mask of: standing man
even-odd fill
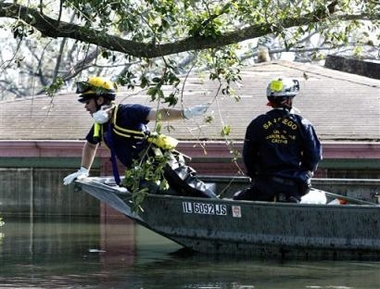
[[[271,80],[267,88],[267,95],[268,103],[273,109],[255,118],[247,127],[243,149],[243,160],[247,170],[247,174],[253,182],[250,187],[234,194],[234,200],[276,201],[299,202],[302,196],[308,192],[311,186],[311,179],[322,157],[322,150],[320,142],[312,125],[308,120],[295,113],[292,108],[293,98],[299,93],[299,83],[296,79],[282,78]]]
[[[138,104],[122,104],[116,105],[114,101],[115,99],[117,87],[115,83],[105,78],[99,77],[89,77],[87,81],[78,82],[76,93],[80,94],[78,101],[85,104],[85,109],[90,113],[94,120],[94,124],[87,135],[82,153],[81,168],[76,172],[71,174],[64,178],[64,185],[68,185],[78,178],[88,177],[97,149],[102,140],[110,148],[111,154],[111,158],[115,175],[116,164],[115,157],[128,168],[132,165],[133,160],[140,158],[139,154],[146,148],[146,134],[150,131],[147,126],[148,122],[157,119],[158,114],[160,114],[160,120],[165,121],[176,120],[185,118],[186,119],[202,115],[206,112],[208,105],[199,105],[182,110],[169,108],[164,108],[156,110],[146,106]]]

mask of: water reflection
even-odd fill
[[[237,289],[260,288],[347,288],[374,289],[380,288],[380,262],[282,262],[257,260],[247,260],[231,257],[220,257],[200,255],[178,254],[179,246],[123,218],[111,220],[84,218],[69,218],[67,219],[30,219],[5,220],[6,224],[0,230],[4,236],[0,242],[0,288],[123,288],[134,289],[169,288]]]

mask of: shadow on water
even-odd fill
[[[143,228],[124,218],[111,220],[84,218],[50,219],[22,219],[6,220],[6,224],[0,228],[0,288],[125,288],[132,289],[177,288],[231,289],[266,288],[340,288],[380,289],[380,262],[295,262],[281,262],[240,258],[232,256],[225,257],[209,255],[194,254],[186,252],[177,245]]]

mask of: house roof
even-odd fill
[[[241,72],[241,86],[232,86],[240,100],[218,93],[218,83],[194,74],[188,77],[183,88],[183,94],[180,98],[177,107],[194,105],[208,102],[212,103],[206,114],[207,119],[213,118],[212,122],[205,122],[203,117],[167,123],[163,123],[163,132],[182,140],[202,139],[207,140],[222,140],[221,132],[224,125],[231,127],[230,138],[237,141],[244,139],[245,129],[248,124],[255,116],[268,110],[265,94],[268,81],[272,78],[280,75],[299,78],[301,87],[300,92],[294,100],[294,106],[300,110],[302,115],[313,123],[318,134],[322,141],[380,141],[380,80],[370,78],[329,69],[317,65],[279,61],[257,64],[244,68]],[[84,109],[83,104],[77,102],[77,94],[59,94],[52,98],[38,96],[10,101],[0,101],[0,140],[79,140],[84,138],[92,123],[91,117]],[[118,94],[117,99],[118,103],[138,103],[156,107],[144,91],[134,91],[121,89]],[[174,129],[167,132],[164,127],[171,125]]]

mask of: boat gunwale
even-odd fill
[[[156,199],[154,198],[181,201],[205,202],[214,203],[224,203],[240,205],[240,204],[263,207],[276,207],[317,208],[340,208],[365,209],[380,209],[380,205],[375,203],[371,204],[370,203],[356,204],[324,204],[302,203],[276,202],[261,201],[241,200],[234,200],[230,198],[206,198],[190,196],[163,194],[155,194],[147,193],[146,197]],[[89,177],[81,180],[76,180],[76,183],[96,187],[100,189],[105,189],[109,192],[123,197],[130,196],[132,199],[132,193],[125,188],[118,186],[115,184],[110,185],[105,183],[106,180],[114,179],[110,177]]]

